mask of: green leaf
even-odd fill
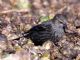
[[[49,20],[49,16],[43,16],[40,18],[41,22],[48,21]]]
[[[18,8],[23,9],[27,8],[31,8],[32,5],[28,2],[30,1],[24,0],[19,0],[17,4]]]

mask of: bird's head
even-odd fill
[[[60,23],[65,25],[66,23],[67,25],[67,19],[66,15],[62,14],[56,14],[53,19],[53,21],[58,21]]]

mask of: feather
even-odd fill
[[[50,20],[42,23],[38,25],[34,26],[29,30],[27,32],[23,32],[25,33],[23,34],[25,38],[30,38],[33,42],[35,45],[41,45],[48,40],[52,41],[54,43],[58,42],[63,35],[65,34],[65,30],[67,27],[66,28],[67,19],[66,21],[66,16],[61,14],[56,14],[53,19]]]

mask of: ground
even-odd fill
[[[78,0],[43,0],[45,1],[41,0],[29,0],[31,1],[27,0],[7,0],[9,1],[4,0],[0,0],[0,59],[3,60],[13,60],[11,59],[16,60],[80,60],[80,1]],[[68,29],[67,30],[68,33],[65,34],[62,39],[58,42],[58,46],[54,45],[54,42],[53,44],[49,41],[44,43],[43,46],[35,46],[34,43],[32,43],[30,39],[27,39],[23,37],[19,39],[16,39],[21,36],[22,33],[28,30],[32,27],[38,24],[40,24],[45,21],[49,20],[54,17],[54,16],[59,13],[68,15],[67,16],[67,21],[68,21],[67,25]],[[76,32],[77,34],[73,33]]]

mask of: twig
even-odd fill
[[[15,12],[24,12],[29,13],[29,10],[27,9],[19,9],[21,10],[15,9],[11,9],[13,10],[9,10],[0,12],[0,16],[1,14],[5,14]]]

